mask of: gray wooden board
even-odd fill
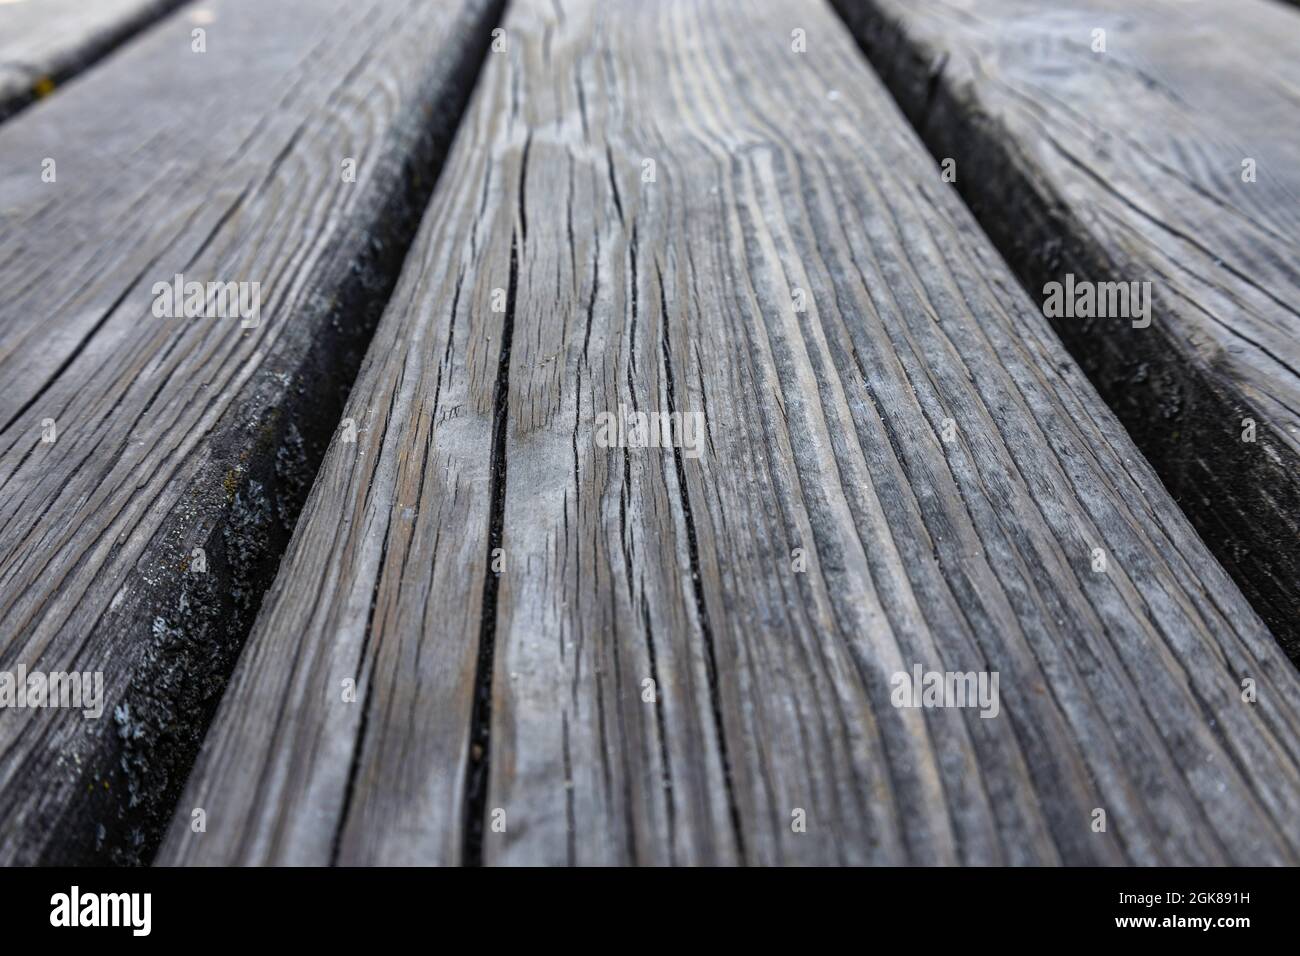
[[[178,6],[181,0],[0,0],[0,121],[34,100],[50,93],[55,87],[89,66],[136,33]],[[193,24],[207,24],[209,7],[200,6],[190,13]]]
[[[1300,121],[1300,13],[1263,0],[1089,0],[1047,5],[1031,0],[840,0],[839,5],[870,58],[936,156],[956,159],[957,184],[983,225],[1040,302],[1047,283],[1066,280],[1149,282],[1154,301],[1151,327],[1135,329],[1128,319],[1060,318],[1055,327],[1206,540],[1295,661],[1300,659]]]
[[[63,93],[0,126],[0,583],[0,670],[103,672],[104,716],[54,709],[0,710],[0,862],[139,859],[156,841],[280,555],[425,205],[501,6],[490,1],[432,5],[413,0],[264,3],[259,0],[213,0],[204,53],[194,52],[189,21],[169,20]],[[239,317],[158,317],[154,285],[178,274],[190,282],[260,282],[260,324],[246,328]],[[55,160],[53,182],[42,177],[46,157]]]
[[[345,410],[360,434],[333,443],[158,857],[160,863],[1295,863],[1300,842],[1300,684],[1293,669],[991,247],[827,6],[819,2],[514,2],[507,17],[506,49],[490,55],[418,238]],[[893,707],[896,673],[997,671],[1000,710]],[[598,430],[619,409],[705,415],[702,441],[633,448]]]

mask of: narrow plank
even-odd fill
[[[152,853],[283,548],[420,217],[501,5],[483,0],[434,5],[408,0],[261,3],[256,0],[212,0],[204,54],[193,51],[190,22],[178,18],[149,33],[60,97],[0,127],[0,288],[0,597],[0,670],[103,672],[103,717],[53,709],[0,711],[0,862],[136,861]],[[195,282],[260,282],[260,320],[157,317],[154,285],[178,275]],[[53,182],[42,179],[45,158],[55,159]]]
[[[1300,60],[1300,19],[1295,10],[1261,0],[1221,3],[1208,0],[1088,0],[1050,9],[1029,0],[901,2],[897,0],[844,0],[838,4],[875,65],[936,156],[956,158],[958,188],[1031,291],[1066,280],[1149,282],[1153,299],[1151,327],[1135,328],[1125,319],[1060,318],[1056,329],[1212,548],[1288,652],[1300,662],[1300,314]],[[1093,50],[1097,30],[1104,31],[1105,53]]]
[[[357,444],[334,443],[157,859],[163,863],[1294,863],[1300,846],[1300,682],[1264,628],[988,243],[824,2],[661,3],[516,0],[507,19],[508,50],[489,57],[465,123],[345,414],[365,426]],[[999,713],[893,707],[892,679],[913,669],[999,673]],[[699,445],[610,448],[598,416],[620,408],[705,415]]]
[[[99,60],[123,42],[179,6],[181,0],[0,0],[0,122],[35,100],[50,94],[55,88]],[[206,8],[198,7],[191,16],[193,23],[208,23]]]

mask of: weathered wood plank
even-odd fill
[[[489,57],[469,114],[345,413],[363,426],[357,444],[333,444],[159,856],[161,863],[944,863],[1295,862],[1300,844],[1300,685],[1292,668],[1000,260],[824,3],[516,1],[508,14],[508,50]],[[1000,674],[999,714],[892,706],[895,674],[923,669]],[[599,414],[620,409],[705,415],[701,442],[658,448],[609,445]],[[206,832],[191,829],[194,808],[206,811]],[[1242,700],[1242,678],[1255,681],[1255,703]]]
[[[1260,0],[1223,3],[1206,0],[1089,0],[1051,7],[1029,0],[929,0],[843,0],[838,4],[880,72],[936,156],[957,159],[957,185],[1011,264],[1034,293],[1072,274],[1082,281],[1149,282],[1153,300],[1151,327],[1135,328],[1128,319],[1059,318],[1055,327],[1198,529],[1295,661],[1300,659],[1300,252],[1300,58],[1300,19],[1295,10]]]
[[[182,0],[0,0],[0,121],[8,117],[32,101],[49,94],[56,87],[102,58],[123,42],[181,4]],[[190,18],[196,23],[207,23],[206,8],[199,7]]]
[[[424,207],[500,8],[496,2],[431,4],[409,0],[262,3],[258,0],[213,0],[205,55],[192,48],[191,24],[182,17],[148,33],[79,85],[0,128],[0,289],[0,670],[103,672],[105,714],[96,721],[66,710],[0,710],[0,862],[136,859],[154,846],[274,569]],[[260,282],[260,319],[158,316],[155,285],[178,274],[190,282]],[[44,158],[55,159],[53,182],[42,179]]]

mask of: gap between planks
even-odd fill
[[[955,162],[956,186],[1035,300],[1044,301],[1048,283],[1146,282],[1153,300],[1149,328],[1121,319],[1057,318],[1053,326],[1293,661],[1300,662],[1300,341],[1300,128],[1294,120],[1300,95],[1300,14],[1266,0],[1221,3],[1198,0],[1081,0],[1049,10],[1031,0],[933,0],[922,5],[890,0],[840,0],[836,6],[938,162]]]
[[[485,0],[435,6],[404,0],[260,3],[256,0],[211,0],[206,53],[195,52],[187,19],[169,19],[53,100],[0,126],[0,207],[20,228],[0,234],[0,282],[9,292],[0,310],[5,337],[0,357],[0,473],[0,665],[103,673],[106,699],[98,722],[57,710],[0,712],[0,861],[8,863],[141,862],[152,854],[300,508],[422,213],[502,6]],[[151,309],[151,286],[180,272],[197,281],[261,281],[261,322],[248,329],[235,318],[161,318]],[[41,181],[42,158],[58,159],[56,181]],[[46,418],[57,421],[57,440],[41,441]],[[353,157],[355,176],[344,177],[344,157]]]
[[[158,859],[163,864],[670,863],[1294,863],[1300,843],[1300,688],[1294,671],[948,186],[838,22],[821,3],[516,3],[510,7],[505,49],[491,57],[345,413],[361,425],[357,443],[333,443]],[[1001,673],[1001,715],[892,707],[892,677],[912,668]],[[597,444],[597,413],[681,406],[709,422],[703,455]],[[809,56],[791,50],[793,29],[806,30]],[[205,808],[207,831],[193,832],[190,811]],[[794,572],[792,550],[805,551],[809,572]],[[1254,704],[1240,695],[1247,676],[1260,691]]]

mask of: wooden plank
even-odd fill
[[[1221,3],[1208,0],[1091,0],[1049,7],[1029,0],[903,2],[899,0],[843,0],[839,5],[871,59],[936,156],[956,159],[958,187],[1007,258],[1034,294],[1071,274],[1083,281],[1149,282],[1153,300],[1151,325],[1137,329],[1126,319],[1059,318],[1054,325],[1201,533],[1291,656],[1300,662],[1300,318],[1300,62],[1300,18],[1293,9],[1260,0]]]
[[[105,713],[96,721],[63,709],[0,711],[0,863],[138,859],[151,853],[274,569],[419,219],[500,9],[492,1],[431,5],[411,0],[262,3],[258,0],[213,0],[205,53],[193,52],[190,22],[178,19],[151,32],[80,84],[0,128],[0,288],[0,584],[0,670],[103,672]],[[179,275],[192,282],[260,282],[260,322],[233,317],[159,317],[156,285]],[[42,179],[45,158],[55,159],[53,182]]]
[[[357,444],[334,442],[157,860],[161,863],[1148,863],[1295,862],[1300,844],[1300,684],[1294,671],[992,249],[824,3],[516,1],[507,19],[508,50],[490,56],[459,138],[345,413],[364,427]],[[999,713],[893,706],[896,674],[924,670],[999,674]],[[598,431],[618,409],[704,415],[699,443],[634,448]]]
[[[8,117],[32,101],[50,94],[54,89],[105,56],[122,43],[181,4],[180,0],[7,0],[0,0],[0,121]],[[189,15],[193,23],[208,23],[205,7],[198,7]]]

